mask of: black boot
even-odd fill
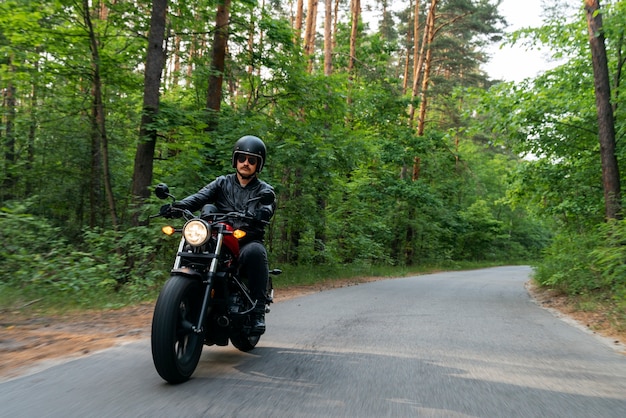
[[[261,335],[265,332],[266,328],[265,321],[265,306],[262,306],[255,309],[252,313],[251,317],[252,321],[252,325],[250,333],[252,335]]]

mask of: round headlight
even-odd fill
[[[191,220],[184,226],[183,231],[183,235],[185,239],[190,245],[195,246],[200,246],[204,244],[208,240],[209,236],[209,227],[207,223],[202,220]]]

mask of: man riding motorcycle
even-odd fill
[[[258,179],[266,159],[266,146],[260,138],[250,135],[242,136],[235,144],[232,153],[232,167],[236,169],[236,173],[220,176],[194,194],[174,203],[173,207],[195,211],[202,209],[202,215],[213,212],[224,213],[249,211],[254,217],[254,221],[244,221],[235,227],[246,231],[246,236],[240,240],[240,274],[248,279],[251,295],[257,302],[253,317],[251,335],[262,335],[265,331],[265,316],[266,294],[269,272],[267,252],[263,242],[266,223],[273,216],[276,206],[275,202],[269,205],[263,205],[257,200],[253,201],[252,207],[248,207],[251,199],[258,198],[262,192],[274,189],[269,184]],[[171,210],[172,205],[164,205],[161,209],[161,214],[166,217],[174,217],[177,212]]]

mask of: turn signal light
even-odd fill
[[[170,236],[174,234],[175,232],[175,228],[171,226],[167,225],[162,227],[162,232],[167,235]]]
[[[246,236],[246,232],[242,230],[238,229],[234,231],[233,230],[233,235],[236,239],[240,239]]]

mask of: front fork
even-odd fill
[[[200,314],[196,325],[192,327],[193,332],[199,334],[203,333],[203,323],[207,312],[210,295],[212,288],[213,279],[216,274],[223,241],[224,234],[221,232],[217,234],[217,241],[215,249],[214,258],[212,259],[207,278],[204,284],[206,285]]]

